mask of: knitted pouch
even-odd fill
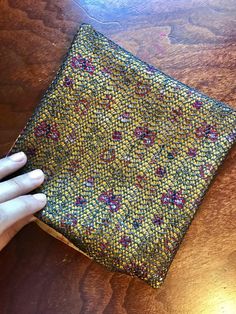
[[[24,150],[28,157],[28,163],[20,170],[21,174],[40,167],[46,175],[45,183],[35,191],[46,193],[48,201],[46,207],[36,214],[39,219],[64,236],[86,255],[113,271],[117,271],[141,278],[155,288],[159,287],[165,277],[178,248],[211,181],[221,163],[235,140],[236,111],[222,102],[217,101],[174,79],[136,57],[94,29],[91,25],[82,23],[55,78],[8,154]]]

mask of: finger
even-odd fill
[[[25,225],[35,220],[36,219],[34,216],[30,215],[21,219],[8,228],[1,234],[0,239],[0,251],[4,248],[9,241],[15,236],[17,232],[21,230]]]
[[[4,178],[6,176],[16,171],[25,165],[26,161],[27,161],[27,157],[24,152],[19,152],[13,155],[0,159],[0,180]]]
[[[19,220],[29,215],[34,213],[43,208],[46,204],[46,195],[42,193],[37,193],[39,194],[20,196],[12,200],[0,204],[0,234],[3,232],[12,225]]]
[[[44,182],[44,174],[42,170],[38,169],[35,170],[30,172],[0,183],[0,203],[2,203],[9,200],[21,195],[26,194],[33,190]]]

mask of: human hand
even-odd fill
[[[32,171],[5,181],[0,183],[0,251],[10,240],[23,226],[32,221],[35,220],[33,214],[44,207],[46,204],[46,195],[42,193],[39,193],[31,195],[25,195],[43,183],[44,177],[42,170],[38,169]],[[27,158],[23,151],[1,159],[0,160],[0,180],[24,166],[26,164]]]

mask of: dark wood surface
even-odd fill
[[[196,0],[104,1],[50,0],[46,1],[20,0],[0,0],[0,156],[7,152],[53,78],[61,62],[80,23],[87,22],[125,48],[144,60],[158,67],[168,74],[236,108],[236,0]],[[140,313],[207,314],[236,313],[236,161],[236,151],[235,146],[229,153],[208,191],[190,227],[172,264],[163,286],[159,290],[155,290],[139,280],[117,273],[110,273],[101,266],[46,233],[33,223],[25,227],[0,254],[0,314],[29,314],[34,313],[53,314],[102,313],[111,314]]]

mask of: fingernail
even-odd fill
[[[42,177],[43,175],[43,171],[39,169],[37,169],[28,173],[29,177],[33,179],[38,179]]]
[[[45,202],[46,200],[46,195],[42,193],[39,193],[32,195],[35,199],[40,201]]]
[[[25,158],[25,154],[23,152],[20,152],[16,153],[8,157],[13,161],[20,162],[21,161]]]

